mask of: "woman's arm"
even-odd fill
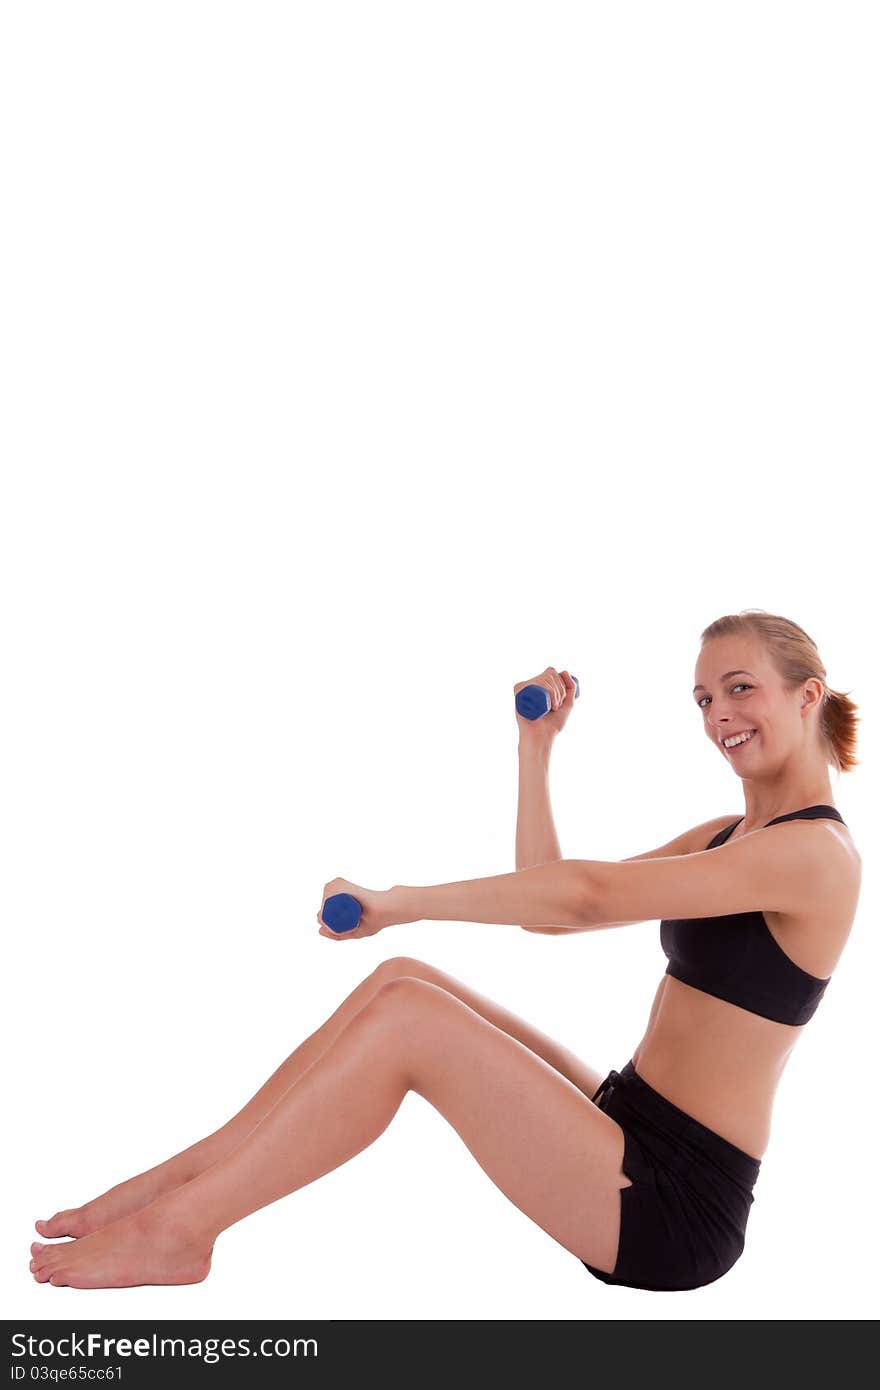
[[[515,859],[517,870],[561,860],[562,855],[554,824],[549,793],[549,769],[552,738],[531,735],[520,739],[518,754],[519,759]]]
[[[588,889],[592,881],[587,874],[589,860],[560,860],[502,875],[427,886],[397,885],[383,895],[385,909],[394,925],[421,920],[447,920],[494,924],[523,925],[528,928],[552,921],[563,930],[583,930],[597,925]]]
[[[549,788],[549,768],[551,751],[556,736],[567,721],[574,698],[575,682],[567,671],[560,673],[550,667],[536,680],[549,689],[554,705],[552,712],[539,721],[528,721],[516,716],[520,732],[518,754],[519,759],[515,860],[517,870],[561,860],[562,854],[553,819]],[[549,923],[523,926],[524,930],[541,934],[559,934],[572,929]]]
[[[502,875],[429,886],[397,886],[378,896],[391,925],[420,920],[450,920],[482,923],[539,925],[550,920],[567,929],[596,929],[656,919],[714,918],[764,910],[794,914],[811,910],[840,908],[842,878],[848,877],[857,901],[861,863],[856,874],[850,848],[818,821],[765,827],[709,850],[628,861],[562,860]]]
[[[331,893],[349,892],[363,908],[359,926],[337,938],[349,940],[371,935],[385,927],[423,920],[438,920],[531,926],[553,921],[566,930],[595,930],[657,919],[713,918],[765,910],[790,914],[812,912],[840,913],[843,892],[850,891],[853,913],[860,893],[861,859],[819,820],[766,827],[711,849],[649,855],[622,861],[562,860],[495,876],[427,886],[399,885],[377,892],[340,878],[325,885],[321,911]],[[334,934],[318,913],[322,934]]]
[[[516,866],[518,870],[550,862],[560,862],[562,854],[553,819],[549,788],[549,774],[550,754],[553,743],[553,736],[541,737],[530,731],[526,737],[521,737],[519,747],[518,802],[516,832]],[[540,934],[563,934],[573,929],[543,922],[538,925],[520,925],[527,931]]]

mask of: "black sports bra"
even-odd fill
[[[660,924],[661,946],[669,962],[664,972],[701,991],[777,1022],[795,1025],[805,1024],[816,1010],[831,976],[821,980],[798,966],[778,944],[760,910],[706,918],[663,920]],[[846,824],[836,808],[820,804],[774,818],[767,825],[797,818],[816,819],[831,818]],[[716,833],[706,849],[722,846],[743,817]]]

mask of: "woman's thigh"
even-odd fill
[[[398,1059],[409,1089],[423,1096],[454,1127],[484,1171],[513,1204],[580,1260],[602,1269],[614,1269],[620,1233],[620,1190],[631,1182],[623,1172],[624,1136],[621,1127],[550,1063],[446,988],[419,977],[396,974],[384,981],[354,1024],[366,1026],[371,1018],[385,1034],[389,1055]]]
[[[593,1097],[605,1075],[584,1062],[571,1050],[500,1004],[487,997],[455,977],[417,958],[402,956],[392,958],[381,963],[369,978],[378,988],[388,980],[403,976],[422,979],[440,986],[468,1005],[472,1009],[530,1049],[569,1080],[589,1098]]]

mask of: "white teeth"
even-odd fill
[[[724,748],[731,748],[736,746],[740,743],[748,741],[756,731],[752,730],[740,735],[734,736],[732,738],[723,740]]]

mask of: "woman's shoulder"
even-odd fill
[[[697,852],[707,849],[710,843],[724,830],[742,818],[742,812],[717,816],[704,821],[693,827],[686,834],[689,848],[683,852],[690,853]]]

